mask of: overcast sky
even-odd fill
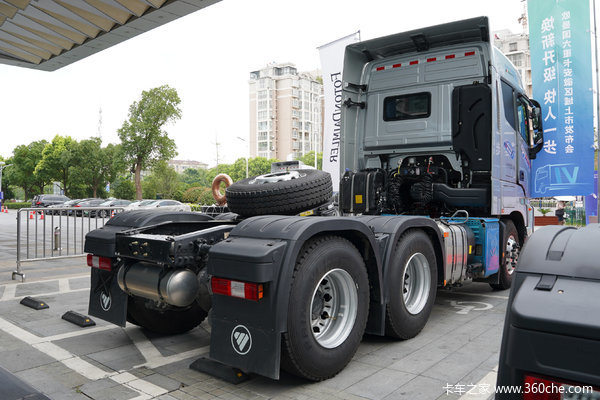
[[[104,145],[119,142],[116,131],[127,117],[129,105],[140,97],[142,91],[165,84],[175,87],[182,101],[182,119],[166,129],[177,144],[178,159],[199,160],[213,166],[216,162],[216,142],[220,143],[219,162],[231,162],[246,155],[246,144],[235,137],[248,138],[248,73],[261,68],[270,62],[294,62],[301,71],[320,68],[318,46],[360,30],[363,40],[445,22],[479,16],[489,16],[493,30],[510,29],[514,32],[522,32],[518,19],[523,11],[523,2],[519,0],[474,1],[466,0],[425,0],[417,1],[395,0],[305,0],[301,1],[273,0],[224,0],[216,4],[53,72],[45,72],[0,65],[0,111],[1,115],[0,156],[10,156],[15,146],[42,139],[51,140],[56,134],[67,135],[79,140],[98,135],[99,110],[102,109],[101,133]]]

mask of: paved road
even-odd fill
[[[485,392],[494,382],[508,292],[494,292],[485,284],[469,284],[453,291],[439,290],[430,320],[420,335],[411,340],[399,341],[367,335],[350,364],[335,378],[319,383],[310,383],[286,374],[278,381],[257,376],[237,386],[189,369],[190,363],[201,356],[207,356],[209,349],[210,327],[206,322],[187,334],[161,338],[135,326],[128,326],[124,329],[96,320],[96,327],[80,328],[60,318],[69,309],[86,314],[89,291],[89,271],[83,258],[40,262],[24,264],[25,282],[10,280],[15,258],[15,211],[0,215],[0,350],[0,365],[52,399],[60,400],[79,399],[158,399],[162,400],[189,399],[458,399],[478,400],[488,398],[489,394],[464,394],[468,390]],[[19,300],[28,295],[43,299],[51,308],[38,311],[20,305]]]

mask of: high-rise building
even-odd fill
[[[526,90],[527,94],[531,99],[532,93],[532,86],[531,65],[529,41],[529,36],[525,33],[516,34],[511,32],[510,30],[501,30],[493,33],[494,39],[493,43],[513,64],[517,69],[521,75],[523,85]]]
[[[307,72],[299,73],[293,63],[271,63],[264,68],[250,73],[249,89],[250,111],[250,129],[249,152],[251,157],[275,158],[281,160],[297,159],[311,151],[322,152],[322,85],[319,81],[318,72]]]

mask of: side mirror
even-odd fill
[[[530,159],[535,159],[538,152],[542,150],[544,141],[543,138],[543,118],[540,104],[534,100],[530,100],[533,106],[531,120],[532,118],[532,131],[530,134],[530,142],[529,155]]]

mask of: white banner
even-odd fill
[[[319,47],[323,77],[324,95],[324,115],[323,150],[323,170],[330,173],[333,185],[334,193],[339,190],[340,159],[342,151],[340,147],[340,141],[341,129],[340,131],[342,96],[342,72],[345,47],[350,44],[360,41],[360,31]]]

